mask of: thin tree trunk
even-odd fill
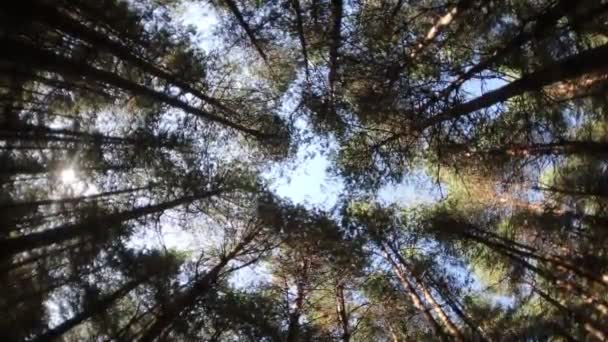
[[[462,333],[445,312],[441,306],[436,300],[424,282],[405,260],[394,246],[387,242],[388,247],[395,256],[403,269],[405,269],[412,277],[422,292],[425,299],[431,306],[435,312],[447,329],[449,334],[454,337],[457,341],[464,342],[465,338]]]
[[[349,327],[349,319],[345,303],[344,292],[344,286],[342,282],[339,282],[336,286],[335,290],[336,292],[336,310],[337,314],[342,330],[342,341],[347,342],[351,341],[349,340],[351,335]]]
[[[72,35],[76,38],[84,40],[88,42],[97,48],[102,48],[124,61],[128,62],[145,72],[173,84],[197,97],[202,100],[232,115],[236,114],[233,110],[225,106],[218,100],[203,93],[175,75],[148,61],[143,58],[133,54],[131,49],[99,32],[86,26],[70,17],[61,13],[52,7],[36,3],[35,12],[30,5],[27,9],[27,15],[33,15],[36,19],[54,26],[67,33]]]
[[[10,60],[18,61],[26,65],[31,65],[32,67],[54,72],[71,77],[86,78],[113,86],[133,95],[141,96],[184,110],[185,112],[209,121],[214,122],[252,136],[259,138],[275,137],[271,134],[267,134],[257,130],[249,128],[224,118],[207,112],[199,108],[194,107],[178,98],[149,88],[124,78],[116,74],[104,70],[98,69],[79,61],[57,55],[51,52],[39,49],[24,43],[4,38],[0,42],[5,47],[7,52],[4,57]]]
[[[509,239],[501,238],[499,242],[489,240],[464,231],[459,232],[465,237],[493,248],[494,249],[500,249],[520,256],[534,259],[538,261],[550,263],[559,268],[567,270],[580,277],[608,288],[608,281],[597,276],[579,268],[579,267],[554,255],[549,255],[545,256],[538,254],[537,250],[528,251],[521,250],[509,245]]]
[[[472,332],[476,333],[479,337],[479,341],[491,341],[481,327],[470,318],[461,308],[459,304],[456,299],[454,299],[447,289],[446,289],[434,279],[431,278],[431,281],[435,289],[447,303],[451,309],[464,323],[468,325]]]
[[[447,342],[448,340],[439,324],[431,314],[429,310],[425,306],[412,283],[407,278],[404,272],[390,255],[384,243],[380,242],[379,245],[383,251],[386,259],[390,262],[394,273],[400,281],[404,289],[407,293],[415,307],[422,313],[427,321],[442,341]]]
[[[101,221],[105,227],[120,223],[147,215],[160,212],[201,199],[218,195],[225,190],[219,189],[192,196],[187,196],[159,204],[136,208],[132,210],[111,214],[101,218],[97,217],[77,223],[71,223],[39,232],[17,237],[0,240],[0,259],[5,258],[18,253],[50,245],[75,238],[79,236],[86,236],[94,233],[89,229],[98,226]]]
[[[455,20],[456,16],[461,14],[465,11],[470,8],[473,3],[473,0],[460,0],[457,4],[449,9],[447,13],[440,17],[435,23],[427,32],[423,39],[418,43],[410,54],[410,58],[414,59],[430,44],[431,44],[440,33]]]
[[[299,40],[301,45],[305,68],[305,72],[307,81],[308,81],[310,72],[309,69],[309,65],[307,47],[304,31],[303,25],[302,12],[299,0],[291,0],[291,3],[294,9],[296,16],[296,22]]]
[[[294,309],[290,312],[289,316],[287,334],[285,341],[288,342],[293,342],[298,341],[299,336],[300,332],[300,325],[299,321],[301,316],[306,296],[306,286],[308,275],[309,262],[305,260],[301,271],[302,273],[300,279],[297,280],[296,291],[296,295]]]
[[[516,51],[521,46],[529,40],[540,36],[557,24],[558,20],[569,13],[576,7],[577,2],[569,0],[560,0],[557,4],[538,16],[535,21],[534,29],[530,30],[521,29],[519,33],[512,38],[505,46],[496,51],[488,58],[475,65],[461,75],[442,91],[439,97],[447,96],[453,91],[457,89],[466,81],[470,79],[475,75],[494,66],[497,63]],[[589,11],[587,15],[596,13]]]
[[[210,291],[217,280],[220,272],[231,259],[223,259],[202,277],[186,292],[178,295],[162,312],[155,320],[153,324],[145,331],[139,342],[151,342],[155,340],[178,318],[179,314],[196,303],[197,300],[202,297]]]
[[[488,150],[487,153],[491,155],[507,155],[518,156],[541,155],[578,155],[601,156],[608,154],[608,144],[603,142],[589,141],[573,141],[565,140],[551,143],[525,144],[512,144],[502,148]]]
[[[60,253],[68,251],[84,245],[90,241],[84,240],[73,244],[57,249],[47,252],[38,254],[25,258],[14,263],[8,263],[5,265],[0,266],[0,274],[8,273],[14,270],[24,266],[52,256],[56,256]]]
[[[220,262],[210,270],[202,277],[194,282],[191,288],[183,293],[177,295],[173,301],[169,304],[155,320],[150,327],[146,329],[142,336],[138,341],[141,342],[152,342],[161,336],[173,323],[181,313],[196,304],[197,301],[211,290],[221,275],[221,272],[227,264],[241,253],[244,248],[256,237],[256,233],[251,233],[237,244],[231,252],[220,258]]]
[[[518,256],[504,251],[497,251],[501,254],[505,256],[541,277],[552,283],[556,283],[559,287],[564,288],[569,292],[581,297],[585,301],[595,310],[603,314],[605,313],[608,308],[608,304],[603,300],[585,290],[574,280],[568,278],[568,276],[561,278],[552,273],[535,266]]]
[[[329,67],[328,80],[331,98],[333,99],[335,88],[335,83],[338,71],[338,53],[341,43],[341,29],[343,13],[343,5],[342,0],[331,0],[331,10],[333,21],[331,31],[329,53]]]
[[[262,47],[256,37],[254,32],[245,20],[243,16],[236,3],[232,0],[223,0],[237,20],[237,21],[241,27],[246,33],[250,40],[252,44],[267,65],[269,65],[269,62],[267,56],[264,51]]]
[[[42,141],[76,143],[90,143],[100,145],[133,146],[166,147],[170,148],[179,146],[182,147],[187,147],[186,145],[168,141],[166,138],[155,136],[146,136],[137,138],[110,136],[99,133],[94,133],[70,130],[68,129],[56,129],[43,126],[38,126],[26,124],[21,124],[14,126],[9,126],[4,128],[0,128],[0,139],[5,140],[12,139],[22,141]]]
[[[600,341],[607,341],[607,333],[602,327],[596,327],[597,323],[592,320],[584,315],[574,310],[571,310],[553,298],[548,294],[534,285],[535,284],[529,284],[532,288],[534,292],[538,294],[540,297],[568,315],[575,318],[578,321],[582,323],[585,330]]]
[[[110,191],[93,195],[81,196],[67,198],[53,199],[39,200],[27,202],[18,202],[2,204],[0,206],[0,211],[5,210],[9,210],[25,208],[34,208],[46,205],[59,205],[83,202],[102,198],[137,192],[142,190],[151,189],[151,186],[143,186],[145,187],[140,187]]]
[[[86,310],[82,311],[59,325],[34,338],[33,341],[38,342],[53,340],[59,338],[76,326],[89,319],[105,312],[118,300],[122,298],[142,283],[144,279],[137,279],[129,282],[122,286],[122,287],[106,297],[97,302]]]
[[[596,197],[604,199],[608,199],[608,190],[600,189],[588,191],[586,190],[566,189],[553,186],[544,186],[540,187],[532,187],[533,190],[551,192],[557,193],[570,196],[577,197]]]

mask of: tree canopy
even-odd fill
[[[608,2],[601,0],[273,0],[20,0],[0,3],[0,339],[8,341],[346,341],[608,341]],[[336,201],[326,206],[296,202],[277,193],[275,184],[285,180],[284,171],[305,167],[312,149],[330,163],[327,172],[344,185]],[[401,185],[409,184],[419,201],[398,201]]]

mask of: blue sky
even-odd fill
[[[294,203],[303,204],[329,209],[336,203],[340,194],[344,189],[343,182],[330,174],[328,170],[331,164],[329,153],[318,144],[313,143],[307,146],[301,147],[294,162],[289,165],[276,165],[265,175],[270,179],[274,179],[272,187],[279,196],[291,199]],[[400,184],[386,186],[381,189],[377,198],[384,203],[397,203],[401,205],[409,205],[430,202],[437,199],[439,195],[436,188],[428,178],[421,174],[417,174]],[[178,9],[178,15],[183,24],[194,26],[199,34],[200,38],[199,42],[201,47],[206,50],[210,50],[215,44],[212,33],[219,20],[213,9],[201,2],[191,3],[185,2]]]
[[[319,207],[325,209],[331,209],[337,202],[341,193],[345,190],[343,181],[330,173],[329,169],[331,165],[330,152],[322,147],[318,141],[300,147],[294,160],[288,163],[274,165],[264,175],[267,179],[272,181],[271,187],[279,196],[289,199],[295,203],[305,205],[309,207]],[[442,194],[436,184],[420,170],[407,177],[402,183],[384,186],[378,193],[378,201],[387,204],[397,204],[401,206],[412,206],[418,204],[430,203],[439,200]],[[183,24],[192,25],[196,28],[200,36],[200,46],[209,52],[218,42],[214,41],[212,32],[215,26],[219,21],[213,10],[205,4],[199,3],[186,3],[179,8],[178,12]],[[232,284],[245,288],[251,283],[261,279],[267,275],[262,265],[261,267],[249,268],[238,271],[231,280]],[[473,98],[503,85],[505,81],[491,80],[483,84],[477,81],[463,85]],[[171,242],[181,245],[183,239],[189,240],[179,232],[167,232],[165,238]],[[508,306],[512,304],[512,298],[489,294],[495,303]],[[306,123],[299,122],[299,128],[306,128]],[[476,282],[477,290],[481,289],[481,284]],[[290,112],[289,108],[285,108],[286,112]],[[465,270],[456,270],[457,273]]]

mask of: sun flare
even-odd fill
[[[77,179],[75,171],[71,168],[68,168],[61,171],[60,176],[61,181],[65,184],[71,184],[75,183]]]

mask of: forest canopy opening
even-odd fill
[[[608,3],[600,0],[413,0],[276,0],[24,0],[0,3],[0,336],[9,341],[547,341],[606,341],[608,337]]]

